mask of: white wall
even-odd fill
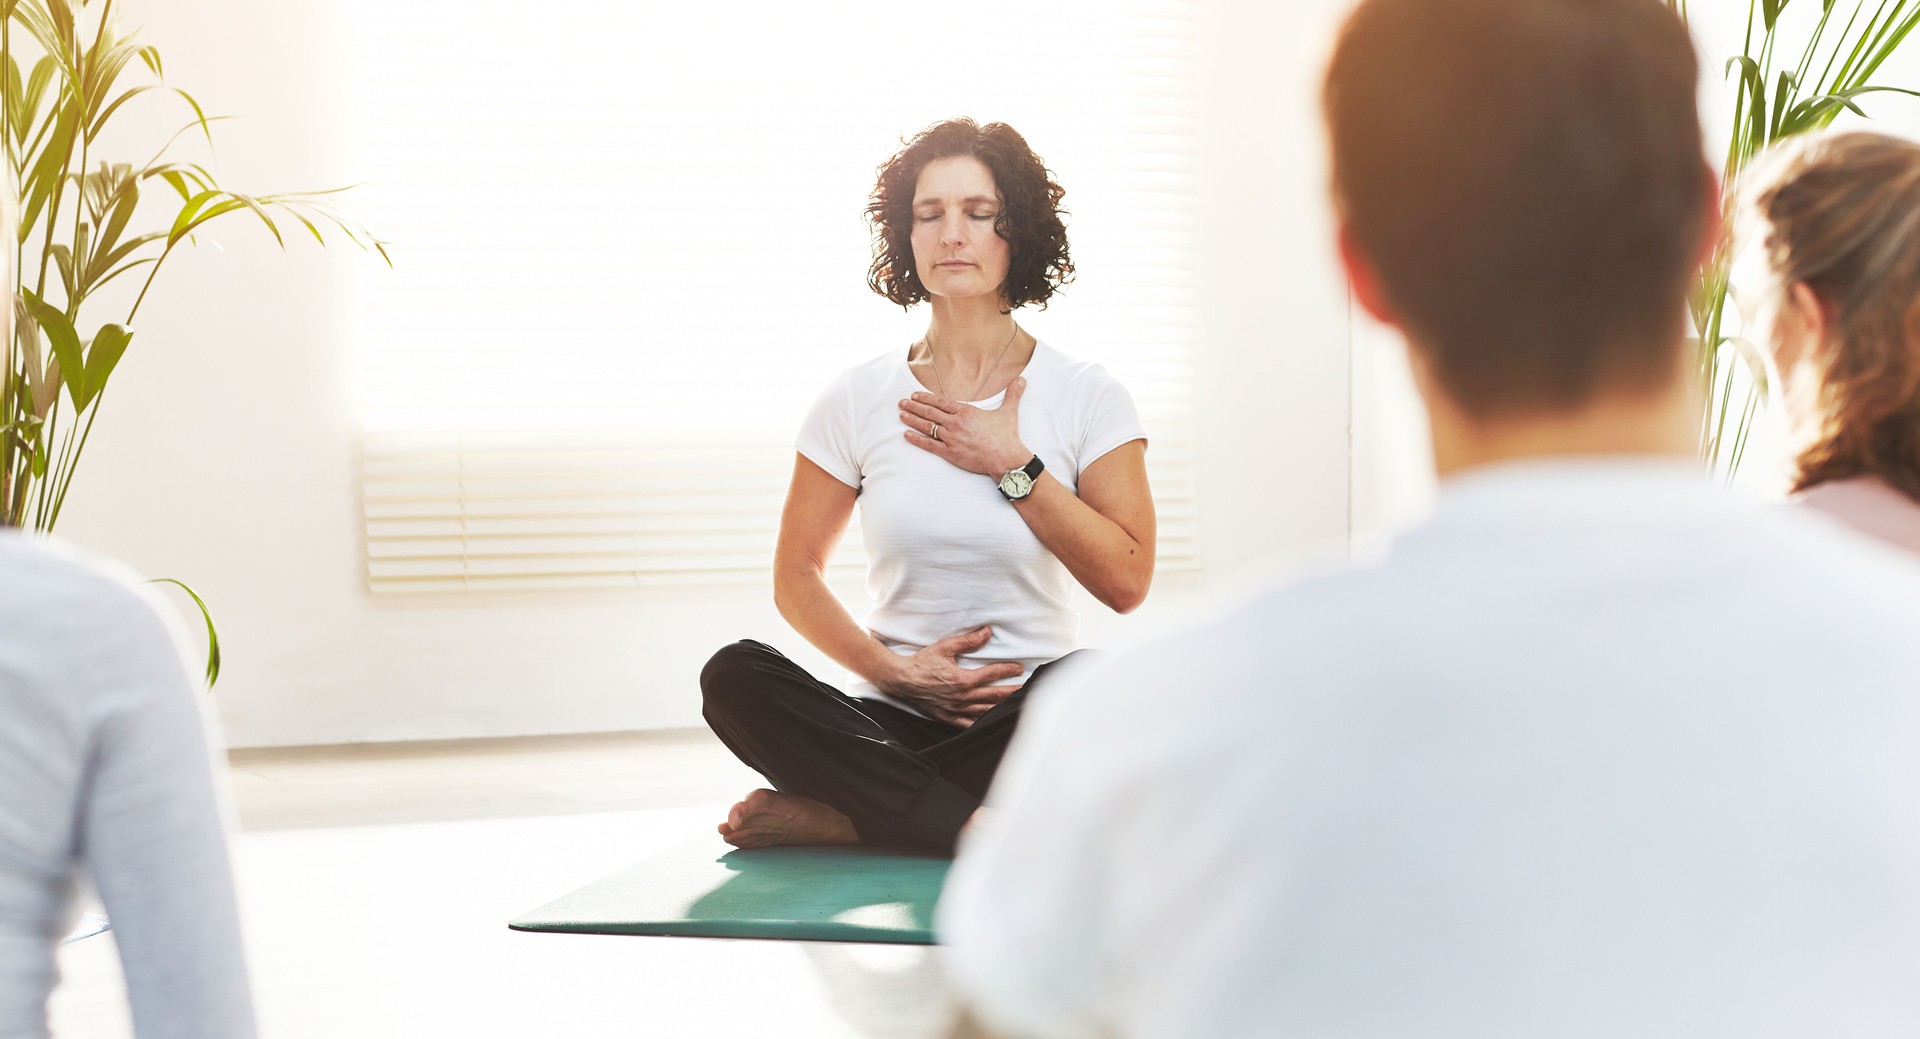
[[[212,236],[219,243],[171,260],[141,318],[62,522],[62,535],[156,575],[187,579],[214,605],[220,619],[227,668],[216,693],[232,743],[243,746],[613,730],[698,724],[697,670],[716,646],[743,635],[767,639],[820,666],[776,615],[766,586],[603,592],[371,597],[364,589],[354,463],[353,344],[345,340],[362,254],[291,239],[283,256],[264,232],[236,221]],[[1346,0],[1296,0],[1288,4],[1204,2],[1203,154],[1202,489],[1208,571],[1165,579],[1145,608],[1125,619],[1087,610],[1089,642],[1115,646],[1190,616],[1212,597],[1282,563],[1343,552],[1349,521],[1349,332],[1344,288],[1331,262],[1314,91],[1326,37]],[[263,4],[240,0],[123,0],[123,17],[163,50],[169,75],[215,111],[239,117],[219,127],[218,173],[241,191],[330,186],[356,178],[340,161],[334,31],[324,4]]]

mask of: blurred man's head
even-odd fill
[[[1341,33],[1323,93],[1343,250],[1361,302],[1408,334],[1430,391],[1442,392],[1457,411],[1478,420],[1576,410],[1607,398],[1658,394],[1679,378],[1687,283],[1717,218],[1696,109],[1697,60],[1686,27],[1660,0],[1363,0]]]

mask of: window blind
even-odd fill
[[[362,498],[369,586],[376,592],[724,581],[765,575],[801,416],[836,372],[892,348],[904,351],[925,326],[924,309],[904,314],[864,287],[870,245],[861,214],[876,166],[917,129],[953,114],[1012,123],[1064,184],[1078,278],[1046,311],[1016,314],[1025,327],[1070,355],[1106,364],[1133,392],[1148,427],[1163,569],[1197,568],[1200,556],[1193,448],[1194,8],[1185,0],[1039,5],[986,0],[939,19],[868,0],[831,4],[640,5],[582,0],[545,11],[499,0],[351,0],[345,9],[352,161],[369,176],[357,205],[394,247],[395,268],[367,276],[357,313]],[[856,527],[835,563],[861,566]]]

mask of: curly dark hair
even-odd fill
[[[866,279],[874,292],[905,308],[930,297],[918,276],[911,243],[913,197],[921,171],[934,160],[965,155],[979,160],[992,174],[1000,201],[994,231],[1011,246],[1009,266],[1001,291],[1009,311],[1033,303],[1044,309],[1054,292],[1070,281],[1074,275],[1060,203],[1065,191],[1019,133],[1004,122],[980,125],[965,117],[938,122],[903,142],[904,148],[881,165],[865,213],[873,235],[873,260]]]

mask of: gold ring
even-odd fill
[[[940,435],[940,427],[938,423],[930,423],[930,429],[929,436],[938,442],[942,439]]]

